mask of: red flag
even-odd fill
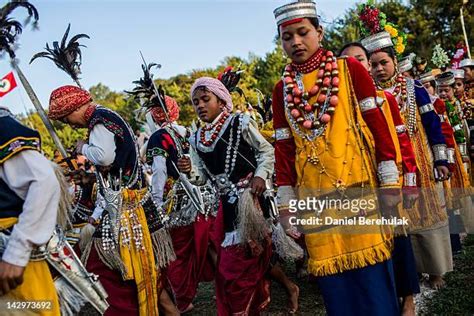
[[[12,90],[17,86],[16,80],[15,80],[13,72],[10,72],[4,77],[0,80],[0,97],[2,97],[8,93]]]

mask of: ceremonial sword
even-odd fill
[[[205,211],[202,205],[202,199],[199,198],[200,193],[196,187],[192,185],[186,175],[181,172],[173,161],[171,161],[173,168],[179,175],[179,179],[186,194],[190,199],[193,205],[196,209],[202,213],[206,212]],[[166,121],[170,123],[168,112],[165,104],[163,104],[163,101],[155,84],[152,78],[151,82],[155,93],[159,101],[159,103],[166,117]],[[156,129],[153,123],[151,125],[148,119],[147,121],[152,132]],[[144,64],[147,68],[147,64],[141,51],[140,50],[140,54]]]

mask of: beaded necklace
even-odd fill
[[[233,129],[231,124],[231,126],[229,139],[228,144],[226,151],[225,164],[225,168],[224,173],[228,175],[229,176],[231,175],[234,169],[236,162],[241,138],[242,128],[243,115],[239,115],[238,120],[239,118],[239,124],[237,129],[236,142],[234,146],[233,143]],[[232,155],[232,151],[233,149],[233,153]]]
[[[306,74],[311,72],[318,68],[319,66],[325,50],[319,49],[317,52],[304,63],[302,64],[291,63],[291,66],[299,72],[302,73]]]
[[[398,97],[404,103],[407,99],[408,98],[407,91],[407,81],[405,77],[401,74],[395,74],[392,78],[385,82],[379,82],[377,83],[378,87],[385,90],[391,88],[389,89],[393,89],[392,93],[396,98]],[[399,104],[399,109],[400,109],[403,104]]]
[[[78,217],[81,221],[87,222],[89,218],[89,216],[93,214],[92,213],[88,208],[80,204],[80,202],[82,198],[83,193],[83,189],[79,186],[78,187],[74,193],[74,197],[73,202],[75,205],[73,212],[74,215]]]
[[[414,84],[414,80],[405,78],[402,74],[395,74],[392,78],[384,82],[377,82],[377,87],[381,89],[386,90],[392,94],[397,99],[398,105],[400,112],[403,116],[406,124],[409,135],[413,136],[417,130],[416,122],[417,120],[417,110],[415,90]]]
[[[243,191],[245,186],[249,184],[249,180],[244,180],[235,184],[230,181],[230,177],[234,170],[239,152],[238,151],[242,136],[242,131],[244,127],[244,120],[245,116],[241,114],[231,116],[229,127],[230,128],[229,139],[227,142],[225,159],[224,160],[224,173],[217,175],[213,174],[207,167],[205,163],[202,166],[214,184],[216,185],[220,195],[227,194],[229,198],[230,203],[234,203]],[[235,119],[238,119],[237,129],[234,131],[233,124]],[[198,141],[196,138],[196,149],[198,146]],[[234,132],[235,136],[235,145],[234,142]]]
[[[229,114],[226,110],[219,115],[221,116],[216,123],[207,125],[201,128],[200,133],[200,141],[204,146],[208,147],[212,146],[220,132],[225,122],[229,116]],[[206,137],[206,132],[211,132],[209,137],[207,140]]]
[[[413,80],[407,80],[406,83],[407,90],[406,94],[407,98],[403,101],[398,104],[403,103],[401,106],[399,105],[400,110],[405,117],[406,124],[408,132],[411,137],[416,133],[417,129],[417,113],[418,111],[416,101],[415,89]]]
[[[339,73],[336,59],[331,51],[324,51],[320,49],[309,62],[302,65],[298,65],[290,64],[286,66],[283,75],[285,105],[290,122],[297,133],[302,137],[311,140],[321,135],[335,110],[338,103],[339,81]],[[311,72],[319,68],[315,85],[305,92],[302,74]],[[317,95],[317,101],[313,104],[309,104],[309,100]]]

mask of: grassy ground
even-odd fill
[[[474,235],[470,235],[466,239],[463,246],[463,253],[454,257],[455,270],[445,276],[446,283],[446,287],[434,294],[428,301],[422,304],[426,306],[420,315],[474,315]],[[297,279],[292,265],[285,265],[286,274],[299,286],[300,290],[299,311],[296,315],[309,316],[316,316],[325,314],[324,306],[316,284],[307,278]],[[214,287],[213,283],[202,283],[199,287],[197,296],[194,302],[195,310],[185,315],[196,316],[216,315],[216,309],[214,297]],[[287,297],[283,287],[272,281],[272,300],[264,315],[270,316],[277,316],[286,315]],[[89,305],[82,310],[80,315],[98,315]]]
[[[295,278],[294,267],[287,265],[285,268],[288,277],[296,283],[300,288],[299,311],[296,315],[311,316],[325,315],[325,311],[322,299],[316,284],[308,280],[308,278],[299,279]],[[216,315],[216,309],[214,297],[214,287],[213,283],[204,283],[199,286],[197,297],[194,302],[195,309],[187,315],[193,316]],[[271,295],[271,303],[263,315],[276,315],[274,316],[286,315],[287,297],[283,287],[275,282],[272,282]]]
[[[293,265],[288,265],[284,267],[289,278],[297,284],[300,288],[299,311],[296,315],[307,316],[314,316],[325,315],[325,311],[322,299],[316,284],[307,278],[299,279],[296,278]],[[192,311],[186,314],[190,316],[212,316],[216,315],[216,308],[214,296],[214,283],[200,283],[197,295],[193,303],[195,307]],[[287,315],[286,311],[287,303],[287,297],[283,287],[272,281],[271,296],[271,303],[263,315],[268,316],[280,316]],[[86,305],[81,311],[80,316],[93,316],[100,315],[90,305]]]
[[[464,242],[462,253],[454,257],[454,271],[449,273],[445,277],[446,287],[435,293],[431,300],[427,303],[427,307],[422,315],[474,315],[474,235],[469,235]]]

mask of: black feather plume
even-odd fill
[[[258,104],[255,108],[262,118],[264,123],[266,123],[272,120],[272,99],[264,95],[260,90],[256,89],[262,98],[262,102],[260,101],[260,97]]]
[[[124,91],[133,97],[137,101],[141,103],[142,107],[148,109],[160,106],[165,103],[165,95],[163,90],[161,86],[157,87],[158,93],[157,96],[153,81],[153,76],[150,70],[154,67],[161,68],[161,65],[156,63],[151,63],[147,65],[142,63],[143,77],[138,80],[132,82],[136,87],[131,91]],[[161,104],[159,98],[161,100]]]
[[[15,58],[15,54],[14,49],[15,45],[15,41],[18,35],[21,34],[23,26],[20,22],[9,17],[10,14],[16,9],[21,7],[27,9],[28,13],[28,17],[33,19],[35,24],[39,18],[38,10],[28,1],[17,0],[9,2],[0,9],[0,52],[5,52],[9,54],[10,58]]]
[[[46,58],[52,60],[58,68],[64,71],[80,86],[79,80],[79,76],[81,72],[80,68],[82,63],[82,56],[81,47],[87,47],[80,44],[79,40],[83,38],[91,38],[86,34],[78,34],[74,36],[68,41],[67,40],[70,29],[70,24],[69,24],[62,38],[61,43],[54,41],[51,48],[47,43],[46,46],[45,51],[35,54],[30,61],[31,64],[36,58]]]
[[[238,87],[237,86],[241,78],[241,74],[242,72],[239,67],[235,72],[233,69],[234,68],[230,66],[225,68],[223,72],[219,74],[218,78],[224,85],[230,93],[234,92],[238,92],[241,95],[243,95],[243,91]]]
[[[264,102],[265,116],[263,116],[264,118],[265,123],[266,123],[272,120],[273,116],[272,109],[272,99],[270,98],[265,98]]]

